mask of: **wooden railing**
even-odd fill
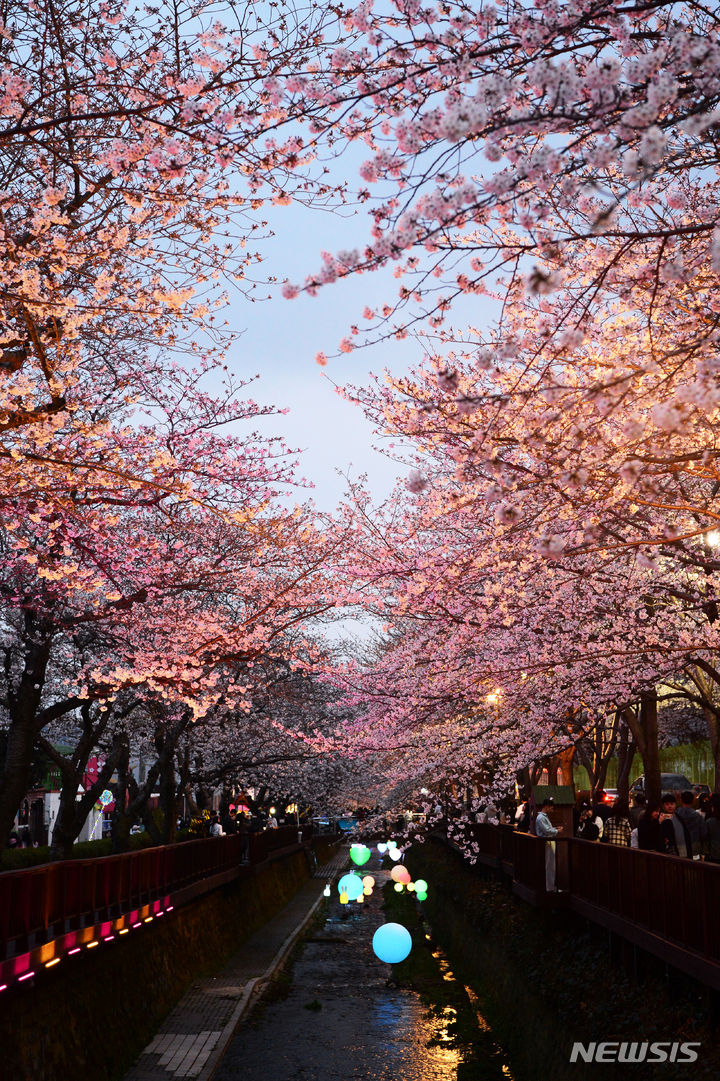
[[[720,989],[720,865],[572,838],[555,840],[556,891],[546,891],[545,842],[534,836],[517,832],[511,827],[483,823],[464,828],[464,850],[469,842],[478,862],[511,876],[514,892],[532,904],[568,908],[605,927],[713,987]],[[453,842],[451,828],[447,838]]]

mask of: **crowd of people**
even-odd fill
[[[584,840],[623,846],[687,858],[720,863],[720,793],[698,798],[692,790],[681,792],[679,801],[674,793],[664,793],[660,801],[646,800],[641,791],[633,795],[632,806],[624,798],[617,798],[612,803],[581,801],[575,807],[573,819],[574,835]],[[533,832],[547,840],[553,839],[563,832],[562,827],[553,826],[548,813],[552,811],[553,801],[547,798],[534,819],[531,801],[526,801],[517,809],[515,825],[520,831]]]

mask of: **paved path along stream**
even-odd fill
[[[308,933],[287,977],[241,1026],[218,1067],[212,1081],[426,1081],[500,1081],[511,1076],[497,1055],[489,1054],[466,1070],[460,1053],[447,1036],[443,1016],[431,1016],[416,992],[393,984],[391,968],[377,960],[371,946],[373,932],[385,919],[382,910],[382,885],[387,875],[373,871],[377,878],[376,891],[361,905],[340,906],[333,883],[333,897],[326,909],[324,921]],[[440,979],[448,979],[446,964],[438,969]]]

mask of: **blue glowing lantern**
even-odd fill
[[[351,901],[356,900],[363,892],[363,882],[361,877],[352,872],[345,875],[339,880],[338,887],[339,894],[345,892]]]
[[[412,946],[412,939],[408,930],[402,925],[395,923],[386,923],[377,929],[373,937],[372,944],[376,956],[382,961],[389,964],[395,964],[404,960],[410,953]]]

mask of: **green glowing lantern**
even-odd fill
[[[422,879],[415,879],[415,886],[416,892],[427,892],[428,888],[428,885],[426,881]]]
[[[425,901],[427,898],[427,893],[424,891],[418,891],[416,888],[415,894],[416,898],[420,901]]]
[[[350,859],[358,866],[362,866],[370,859],[371,851],[368,847],[362,844],[352,844],[350,851]]]

